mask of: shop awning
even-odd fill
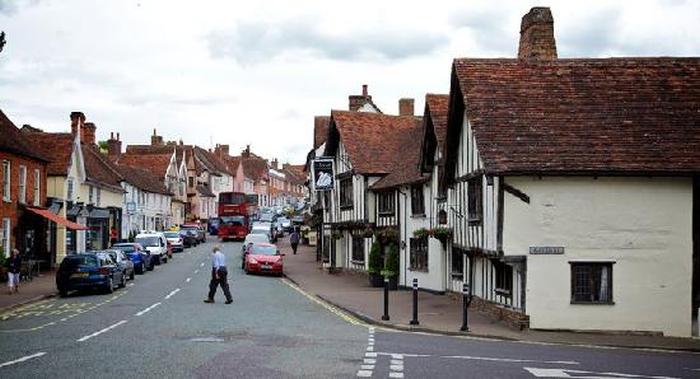
[[[54,222],[59,225],[62,225],[70,229],[75,230],[86,230],[89,229],[85,226],[68,220],[58,215],[51,213],[49,210],[29,207],[27,207],[28,210],[49,220]]]

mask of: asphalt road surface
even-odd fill
[[[203,304],[210,276],[211,242],[178,254],[168,263],[160,266],[111,295],[81,294],[46,300],[0,315],[0,378],[83,378],[92,377],[115,378],[151,377],[172,378],[284,378],[288,377],[457,378],[700,378],[700,354],[545,345],[416,334],[378,329],[364,324],[316,300],[282,278],[244,275],[240,269],[240,243],[227,243],[222,245],[228,260],[230,283],[235,303],[226,306],[222,293],[218,291],[215,304]]]

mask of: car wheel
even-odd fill
[[[59,296],[62,297],[67,297],[68,293],[67,289],[61,288],[57,291],[59,291]]]
[[[114,291],[114,282],[112,277],[111,276],[105,289],[107,294],[112,294]]]

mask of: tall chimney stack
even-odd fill
[[[552,60],[557,59],[557,51],[553,28],[553,18],[549,7],[533,7],[529,12],[522,17],[520,35],[518,59],[529,60]]]
[[[82,130],[85,120],[85,116],[82,112],[78,111],[74,111],[70,113],[71,127],[71,133],[74,138],[78,133],[82,134]]]
[[[349,111],[357,111],[364,106],[367,102],[371,101],[371,97],[368,93],[368,85],[364,84],[362,86],[362,95],[349,95]]]
[[[110,139],[107,142],[108,156],[112,159],[118,159],[121,154],[121,146],[120,135],[118,132],[116,135],[116,139],[114,138],[114,134],[113,131],[110,135]]]
[[[164,144],[163,137],[158,135],[157,134],[156,128],[153,129],[153,134],[151,137],[151,145],[154,146],[163,146]]]
[[[91,122],[85,122],[81,130],[81,141],[86,144],[93,145],[96,143],[96,137],[95,139],[96,129],[96,125]]]
[[[410,98],[403,98],[399,99],[399,116],[414,116],[414,99]]]

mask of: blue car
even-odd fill
[[[69,291],[97,289],[107,293],[112,293],[116,287],[123,288],[126,284],[126,279],[121,268],[114,263],[108,254],[98,252],[91,254],[74,254],[66,256],[63,260],[56,274],[56,283],[60,296],[65,297]]]
[[[134,271],[138,274],[145,274],[146,271],[153,271],[155,263],[149,252],[138,243],[118,243],[112,246],[112,249],[120,250],[125,253],[134,266]]]

